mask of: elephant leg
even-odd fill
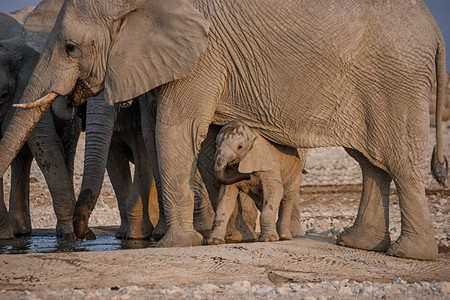
[[[219,196],[219,202],[210,235],[206,241],[206,244],[211,245],[221,244],[225,243],[225,236],[227,229],[227,225],[229,222],[231,216],[236,207],[236,201],[239,194],[238,188],[234,185],[222,185],[220,189]]]
[[[408,171],[408,166],[403,165],[401,169],[402,174],[394,176],[394,181],[396,185],[398,194],[401,214],[401,234],[395,243],[392,244],[387,254],[399,257],[424,260],[431,260],[436,259],[438,252],[438,247],[434,235],[434,230],[425,193],[425,188],[423,180],[419,180],[410,175],[415,173],[410,167]]]
[[[354,248],[377,251],[387,251],[391,244],[389,229],[389,194],[390,184],[392,180],[390,176],[384,171],[370,163],[360,152],[350,149],[346,149],[350,156],[359,162],[362,171],[363,181],[362,194],[357,216],[353,225],[338,236],[337,241],[338,245]]]
[[[258,240],[261,242],[270,242],[279,240],[279,236],[277,232],[276,223],[276,219],[277,215],[283,195],[283,187],[280,176],[277,176],[277,178],[262,178],[261,183],[262,181],[263,198],[264,200],[262,209],[260,219],[261,232]]]
[[[291,224],[292,216],[294,211],[293,207],[299,200],[299,195],[301,180],[301,169],[304,167],[301,165],[298,170],[299,174],[292,179],[284,188],[284,193],[283,198],[280,204],[277,223],[277,231],[281,240],[288,240],[292,239]],[[299,211],[297,213],[298,218],[300,218]],[[300,231],[297,228],[296,231]]]
[[[157,192],[157,199],[159,211],[159,214],[158,221],[155,227],[152,235],[155,240],[159,240],[162,239],[168,230],[168,227],[165,214],[164,211],[164,205],[162,195],[162,187],[160,177],[154,173],[155,183],[156,188]]]
[[[304,165],[305,165],[308,152],[307,149],[298,148],[297,151],[299,157],[298,166],[298,173],[295,178],[297,181],[295,188],[294,194],[295,198],[293,204],[290,222],[290,231],[293,236],[305,236],[305,229],[301,222],[301,206],[299,194],[300,192],[301,181],[302,181]]]
[[[228,222],[225,240],[227,243],[252,242],[256,241],[257,237],[255,230],[258,213],[254,200],[245,192],[239,192],[238,200],[234,210]]]
[[[276,225],[277,225],[277,230],[280,240],[288,240],[292,239],[292,235],[290,227],[291,227],[291,215],[292,217],[294,203],[298,200],[299,196],[299,189],[293,189],[285,193],[279,207],[278,218]]]
[[[301,207],[300,200],[298,197],[294,202],[293,208],[292,211],[290,225],[290,229],[292,236],[303,236],[305,235],[305,231],[304,227],[301,222]]]
[[[65,240],[71,240],[76,239],[74,232],[72,221],[75,203],[75,198],[73,184],[72,180],[66,167],[66,163],[63,146],[57,134],[51,114],[47,112],[30,135],[27,142],[40,168],[43,173],[50,191],[53,201],[53,205],[57,220],[56,232],[58,236],[62,236]]]
[[[132,181],[128,159],[123,150],[123,142],[114,135],[112,135],[111,144],[108,155],[106,167],[112,185],[117,199],[121,223],[119,228],[115,235],[118,238],[126,238],[129,226],[127,215],[127,199],[131,192],[132,188]]]
[[[159,240],[163,238],[168,229],[164,209],[162,194],[162,188],[160,175],[159,171],[155,137],[156,117],[156,98],[149,92],[140,97],[139,102],[141,113],[142,134],[146,148],[157,192],[157,199],[159,212],[158,221],[155,227],[152,235],[155,240]]]
[[[14,234],[9,217],[8,216],[8,212],[4,201],[3,180],[3,176],[0,180],[0,233],[0,239],[14,239]]]
[[[264,192],[265,195],[267,194],[267,199],[272,199],[266,203],[266,195],[264,198],[264,203],[263,208],[261,212],[260,222],[261,226],[261,232],[259,236],[258,241],[263,242],[274,242],[279,240],[280,238],[277,231],[276,224],[276,215],[280,206],[280,203],[283,196],[282,193],[275,194],[271,193]]]
[[[124,136],[124,139],[132,150],[135,164],[135,168],[134,179],[131,192],[127,199],[127,215],[129,227],[127,234],[127,238],[134,239],[145,239],[151,237],[154,229],[149,216],[149,201],[151,185],[153,179],[151,172],[150,164],[145,149],[144,141],[141,135],[133,135],[130,133],[128,138]]]
[[[201,233],[204,238],[208,237],[211,230],[214,219],[215,214],[210,200],[206,186],[204,182],[201,178],[199,171],[197,170],[195,174],[194,202],[194,227],[197,231]]]
[[[193,225],[194,201],[194,179],[196,168],[196,162],[195,157],[201,142],[206,135],[208,128],[208,124],[203,124],[204,126],[200,128],[200,124],[195,124],[195,120],[188,127],[186,124],[174,125],[164,124],[158,121],[156,129],[157,134],[156,141],[158,152],[159,169],[161,177],[163,195],[164,209],[168,230],[163,239],[160,240],[157,246],[162,247],[192,246],[201,245],[202,241],[202,235],[196,231]],[[198,135],[193,136],[193,129]]]
[[[31,234],[32,230],[30,213],[29,200],[30,176],[30,170],[33,157],[28,147],[29,146],[24,146],[14,160],[11,166],[11,188],[9,202],[9,216],[15,235],[22,235]]]

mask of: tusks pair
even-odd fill
[[[30,103],[26,103],[14,104],[13,106],[17,108],[27,109],[39,107],[46,104],[51,103],[53,102],[58,95],[57,93],[51,92],[46,95]]]

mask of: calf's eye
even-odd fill
[[[242,145],[239,145],[237,149],[242,149]]]

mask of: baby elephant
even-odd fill
[[[222,128],[216,139],[215,170],[216,177],[222,184],[220,192],[218,205],[212,231],[206,242],[208,244],[217,244],[224,243],[224,237],[228,221],[235,207],[239,192],[245,192],[254,200],[261,212],[260,222],[261,230],[259,241],[269,241],[286,240],[292,238],[290,227],[291,217],[294,203],[298,201],[303,167],[308,150],[301,150],[299,154],[296,148],[272,144],[241,122],[232,122]],[[276,217],[279,210],[279,218],[276,224]]]

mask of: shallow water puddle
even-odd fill
[[[64,241],[54,235],[45,234],[43,235],[34,235],[18,237],[14,240],[0,240],[0,254],[16,254],[39,253],[50,253],[73,252],[106,251],[128,249],[140,249],[156,246],[156,241],[152,240],[122,240],[115,238],[115,236],[111,234],[96,234],[97,240]]]

